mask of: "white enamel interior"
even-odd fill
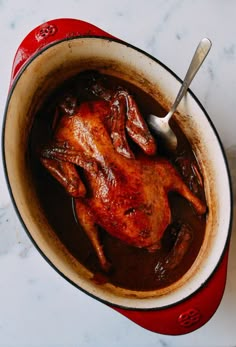
[[[187,297],[198,289],[204,283],[214,270],[222,254],[227,240],[230,224],[231,208],[229,179],[221,147],[207,117],[201,107],[189,93],[179,106],[179,114],[177,120],[192,144],[203,172],[209,212],[205,239],[199,255],[195,263],[185,276],[175,285],[163,292],[142,293],[128,292],[108,284],[104,285],[96,285],[91,280],[91,274],[72,257],[57,238],[42,212],[31,178],[26,152],[28,141],[28,136],[34,114],[47,94],[60,83],[74,74],[87,69],[94,69],[120,77],[133,83],[152,95],[165,107],[172,103],[179,89],[180,83],[167,69],[150,57],[136,49],[125,44],[101,38],[76,38],[68,41],[60,42],[48,48],[32,60],[21,74],[13,87],[6,110],[6,120],[4,134],[4,151],[7,176],[14,201],[20,216],[36,245],[57,270],[73,283],[92,295],[109,303],[126,307],[144,309],[161,307],[175,303]]]

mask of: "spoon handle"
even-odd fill
[[[207,38],[203,38],[197,47],[185,77],[178,94],[173,105],[170,110],[166,118],[170,119],[171,115],[172,116],[180,102],[182,98],[185,94],[194,77],[205,59],[212,45],[211,41]]]

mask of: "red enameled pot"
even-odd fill
[[[184,102],[180,104],[179,111],[176,119],[192,145],[198,159],[204,178],[205,190],[209,211],[207,219],[206,234],[199,255],[191,268],[180,281],[164,293],[153,293],[149,296],[142,292],[140,297],[130,292],[107,284],[96,286],[91,280],[91,273],[69,254],[52,229],[42,211],[32,181],[26,155],[29,133],[33,120],[33,116],[49,92],[67,78],[86,69],[96,69],[127,80],[149,93],[167,109],[172,104],[181,83],[180,79],[163,64],[143,51],[116,38],[89,23],[74,19],[56,19],[40,25],[30,32],[22,42],[15,55],[3,127],[3,159],[8,186],[17,213],[28,234],[41,253],[47,260],[63,277],[86,293],[108,305],[141,326],[155,332],[172,335],[186,334],[201,327],[212,317],[220,303],[225,288],[229,241],[232,216],[232,203],[230,179],[224,152],[218,135],[209,117],[195,96],[189,90]]]

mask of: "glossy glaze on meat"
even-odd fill
[[[168,193],[175,192],[190,202],[197,215],[203,215],[206,211],[206,206],[189,188],[172,163],[168,160],[158,155],[157,143],[149,131],[134,99],[127,90],[120,87],[111,90],[104,88],[99,79],[92,82],[88,88],[91,94],[95,95],[95,99],[82,101],[79,95],[69,94],[65,95],[56,108],[53,123],[53,130],[50,143],[46,143],[41,151],[41,161],[53,177],[64,187],[68,194],[74,198],[74,207],[77,219],[90,239],[99,260],[102,269],[107,272],[110,268],[110,263],[104,251],[99,232],[99,226],[108,233],[126,244],[153,252],[161,248],[163,236],[172,221],[172,217]],[[181,263],[192,241],[192,231],[183,223],[173,243],[173,247],[160,264],[168,269],[173,269]],[[139,146],[141,150],[134,151],[135,146]]]

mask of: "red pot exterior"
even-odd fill
[[[57,42],[61,40],[70,39],[74,37],[85,36],[93,36],[113,38],[115,37],[93,25],[81,20],[65,18],[66,19],[58,19],[49,21],[37,27],[30,32],[24,39],[20,45],[15,55],[13,63],[11,79],[11,85],[20,70],[28,60],[37,53],[44,49],[45,47]]]
[[[219,266],[213,275],[203,287],[196,293],[182,302],[167,308],[161,310],[145,311],[132,311],[113,307],[114,309],[142,327],[154,332],[169,335],[180,335],[192,332],[198,329],[208,322],[217,310],[223,296],[226,280],[228,256],[228,249],[227,249]]]
[[[222,299],[225,287],[227,270],[228,252],[229,245],[227,246],[220,263],[218,267],[207,282],[192,296],[181,302],[162,309],[145,310],[127,309],[116,307],[111,307],[137,324],[148,330],[158,333],[170,335],[178,335],[190,333],[204,325],[213,315],[217,309]],[[114,38],[112,35],[89,23],[80,20],[67,18],[63,19],[57,19],[49,21],[33,29],[25,38],[22,42],[17,51],[13,63],[10,85],[10,89],[18,74],[24,66],[33,56],[52,44],[63,40],[81,36],[92,36]]]

